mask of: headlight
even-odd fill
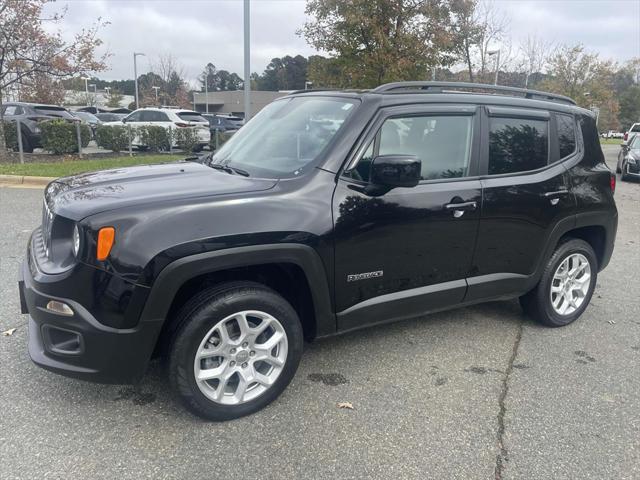
[[[80,249],[80,235],[79,230],[77,225],[74,226],[73,235],[73,250],[74,256],[78,256]]]
[[[637,162],[636,158],[634,157],[629,156],[627,159],[628,163],[631,164],[635,165]]]

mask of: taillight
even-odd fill
[[[623,140],[626,141],[628,140],[628,132],[625,132],[624,135]]]
[[[175,125],[178,127],[189,127],[190,125],[188,123],[176,122],[175,121]]]
[[[611,173],[610,176],[610,186],[612,193],[615,193],[616,185],[616,177],[614,173]]]

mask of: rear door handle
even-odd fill
[[[549,192],[544,193],[544,196],[548,198],[553,197],[555,197],[567,194],[570,192],[566,189],[563,189],[561,190]]]
[[[549,198],[551,205],[554,206],[558,205],[560,198],[559,199],[560,196],[568,194],[570,192],[566,189],[562,189],[557,191],[549,192],[544,193],[544,197]]]
[[[463,215],[465,211],[472,211],[476,210],[477,206],[477,201],[469,201],[471,202],[451,203],[447,204],[443,207],[449,211],[453,211],[454,218],[458,218]]]

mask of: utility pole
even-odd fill
[[[137,56],[145,56],[145,54],[144,53],[135,52],[133,53],[134,67],[134,73],[135,95],[135,101],[136,109],[140,108],[139,107],[138,83],[137,68]]]
[[[499,49],[497,50],[491,50],[486,53],[490,56],[494,56],[492,55],[497,54],[496,63],[495,77],[494,81],[494,85],[498,85],[498,76],[500,65],[500,51]]]
[[[245,125],[251,116],[251,104],[250,95],[251,91],[250,68],[250,0],[244,0],[244,119]]]
[[[205,89],[205,113],[209,114],[208,105],[208,72],[205,72],[205,81],[204,85]]]
[[[155,92],[156,105],[159,106],[158,94],[158,90],[161,88],[157,86],[153,86],[151,87]]]
[[[89,78],[87,77],[80,77],[84,80],[85,84],[85,91],[86,101],[86,105],[89,106],[89,97],[88,82]]]

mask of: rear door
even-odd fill
[[[575,121],[572,116],[555,114],[545,110],[497,107],[487,107],[483,116],[483,149],[480,168],[482,176],[482,209],[473,266],[474,275],[468,279],[469,287],[465,302],[522,293],[531,286],[531,279],[542,259],[547,240],[558,222],[573,221],[575,210],[575,199],[569,191],[569,178],[562,161],[580,153],[577,147]]]
[[[384,108],[361,143],[353,160],[338,181],[333,200],[335,243],[335,298],[339,330],[347,330],[374,323],[419,315],[424,312],[458,304],[466,291],[465,279],[469,274],[480,213],[481,187],[477,174],[477,148],[479,120],[474,106],[426,106]],[[414,188],[395,188],[383,194],[368,193],[370,166],[374,156],[404,154],[416,155],[422,162],[422,181]]]

